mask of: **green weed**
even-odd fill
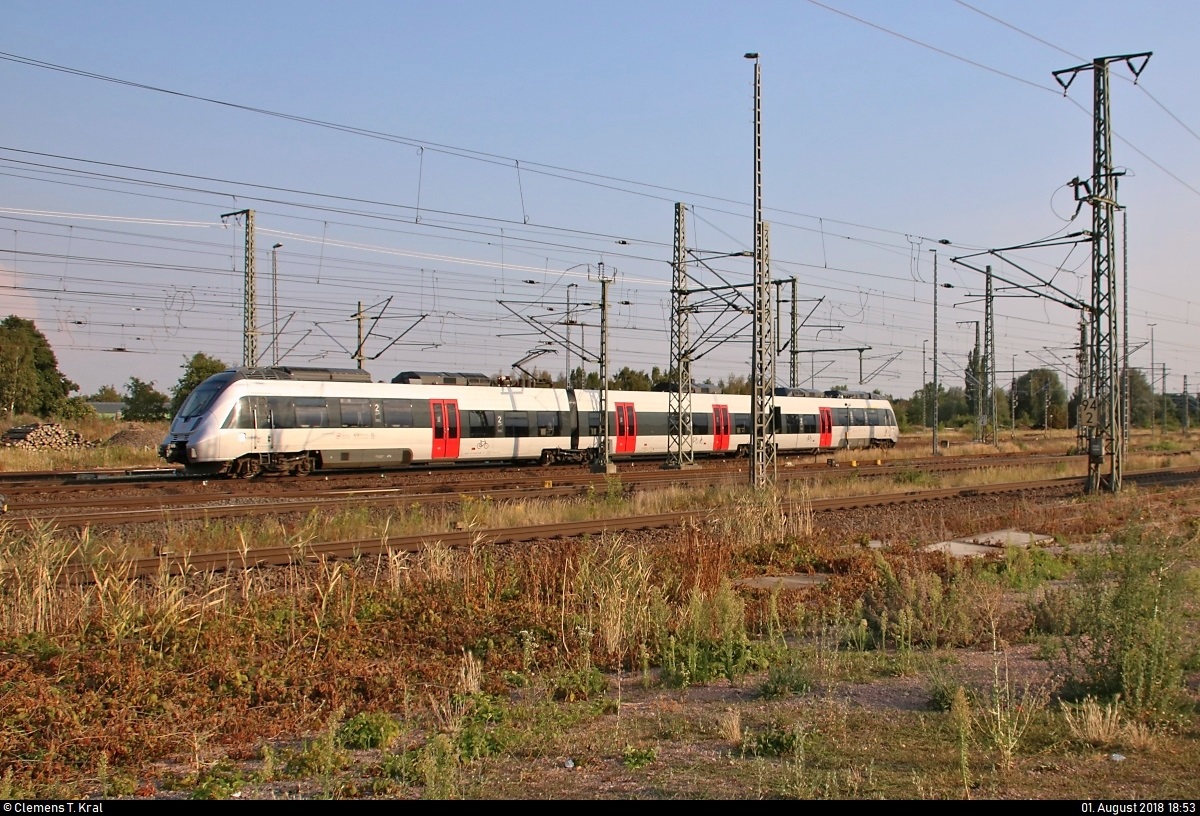
[[[400,726],[394,717],[384,712],[360,712],[349,719],[338,728],[337,741],[340,746],[353,750],[387,748],[401,732]]]
[[[290,752],[285,761],[284,772],[288,777],[299,778],[314,776],[328,776],[342,769],[348,762],[348,758],[338,745],[337,730],[330,728],[313,740],[303,742],[301,747],[297,750]]]
[[[814,676],[812,661],[797,650],[787,650],[768,665],[767,677],[761,689],[762,695],[767,698],[775,698],[806,693],[812,688]]]
[[[416,771],[424,787],[423,799],[443,800],[457,798],[459,794],[458,772],[461,758],[456,746],[447,735],[438,733],[431,737],[419,753],[416,763]]]
[[[1162,716],[1174,705],[1182,689],[1185,609],[1187,579],[1183,561],[1190,549],[1190,543],[1132,531],[1119,535],[1108,552],[1081,559],[1078,571],[1078,588],[1071,594],[1069,635],[1062,640],[1066,664],[1066,679],[1062,691],[1066,699],[1081,699],[1089,695],[1104,699],[1115,699],[1119,694],[1132,713],[1146,717]]]
[[[725,578],[712,594],[694,590],[676,632],[660,631],[658,647],[662,669],[660,679],[667,686],[683,687],[695,683],[705,683],[719,676],[734,680],[759,665],[746,632],[744,603]]]
[[[744,736],[741,751],[742,756],[771,757],[785,757],[802,758],[804,753],[805,735],[803,730],[796,726],[781,726],[773,723],[763,731],[749,733]]]
[[[190,794],[190,798],[200,800],[227,799],[242,788],[249,781],[240,770],[227,760],[223,760],[215,765],[206,769],[197,775],[193,788]]]
[[[657,748],[652,746],[643,748],[639,748],[631,745],[626,745],[622,753],[622,764],[627,768],[631,770],[636,770],[652,763],[657,759]]]
[[[585,667],[566,669],[553,677],[550,684],[552,697],[556,700],[571,702],[591,699],[604,693],[608,687],[608,681],[598,668],[589,664]]]

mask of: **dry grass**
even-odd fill
[[[1073,738],[1083,743],[1100,748],[1121,748],[1137,750],[1148,750],[1155,744],[1156,738],[1154,730],[1150,724],[1133,719],[1125,720],[1119,696],[1111,701],[1102,702],[1088,695],[1078,704],[1062,704],[1062,715]]]
[[[432,546],[416,556],[394,553],[352,563],[325,561],[284,569],[124,581],[98,567],[95,584],[63,585],[57,577],[72,556],[94,559],[143,545],[128,536],[0,529],[0,755],[6,758],[0,798],[76,798],[105,795],[299,797],[634,798],[1185,798],[1194,793],[1194,768],[1200,754],[1193,667],[1172,720],[1137,720],[1103,699],[1062,710],[1046,706],[1042,684],[1052,665],[1031,680],[1003,640],[1024,645],[1045,560],[961,563],[922,554],[909,544],[949,531],[1024,525],[1076,545],[1147,517],[1187,549],[1197,491],[1128,490],[1119,497],[1076,497],[1047,504],[1007,499],[845,514],[780,513],[777,498],[737,488],[726,493],[636,495],[628,506],[604,494],[562,507],[532,502],[519,508],[524,515],[606,512],[706,500],[723,501],[725,522],[647,534],[505,548]],[[245,525],[175,526],[162,538],[173,548],[287,542],[297,550],[331,530],[379,536],[429,525],[499,526],[507,509],[481,502],[441,516],[414,511],[307,518],[292,530],[271,519]],[[382,712],[402,722],[403,741],[386,751],[348,751],[333,740],[340,725],[361,712]],[[828,572],[825,585],[774,593],[736,588],[733,578],[781,570]],[[965,670],[953,712],[927,706],[940,676]],[[1130,757],[1124,764],[1097,763],[1094,749],[1102,746]],[[864,548],[867,535],[901,543],[885,551]],[[1195,602],[1186,649],[1195,654]],[[792,487],[798,497],[815,493],[813,484]],[[759,696],[771,677],[779,694]]]
[[[1088,696],[1077,706],[1063,705],[1062,714],[1073,737],[1084,742],[1097,746],[1106,746],[1115,744],[1121,733],[1122,727],[1119,700],[1115,700],[1102,704],[1093,697]]]

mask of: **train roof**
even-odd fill
[[[774,392],[775,396],[804,397],[825,397],[825,392],[818,389],[795,387],[781,387],[776,388]]]
[[[867,391],[855,390],[829,390],[824,392],[824,397],[835,398],[862,399],[864,400],[877,399],[885,399],[881,396]]]
[[[696,394],[718,394],[720,392],[716,385],[709,383],[700,383],[693,381],[691,384],[691,391]],[[650,390],[657,392],[676,392],[678,388],[676,383],[669,381],[664,381],[655,384]]]
[[[311,381],[368,382],[372,381],[370,373],[360,369],[342,369],[307,367],[275,366],[273,367],[243,367],[236,369],[236,373],[247,379],[276,380]]]
[[[434,372],[406,371],[398,374],[392,379],[392,383],[436,385],[463,385],[486,386],[491,385],[491,379],[487,375],[479,373]]]

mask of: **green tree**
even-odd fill
[[[933,382],[926,382],[921,389],[915,391],[909,400],[897,402],[894,406],[898,414],[903,411],[906,421],[911,425],[923,427],[930,427],[932,420],[932,411],[934,392]]]
[[[752,384],[746,376],[731,373],[726,379],[719,380],[717,384],[720,393],[749,395],[752,391]]]
[[[1016,396],[1018,420],[1035,427],[1046,427],[1048,418],[1050,428],[1067,428],[1068,417],[1066,392],[1056,372],[1047,368],[1037,368],[1016,379]]]
[[[0,326],[0,408],[8,415],[32,412],[32,407],[37,404],[38,382],[36,370],[33,364],[33,349],[31,339],[23,333]]]
[[[135,377],[131,377],[126,388],[124,418],[130,420],[160,420],[168,417],[168,396],[156,390],[153,382],[147,383]]]
[[[87,400],[94,402],[121,402],[123,398],[113,385],[103,385],[95,393],[86,397]]]
[[[967,410],[972,422],[979,413],[979,408],[976,404],[976,395],[977,387],[980,399],[986,404],[988,389],[983,377],[984,367],[984,357],[980,349],[974,348],[968,353],[966,364],[963,370],[964,378],[964,395],[967,402]]]
[[[960,427],[969,423],[973,423],[975,418],[969,404],[965,390],[961,387],[955,386],[942,391],[939,398],[938,411],[939,424],[956,426]]]
[[[1145,374],[1140,369],[1128,368],[1130,398],[1129,402],[1130,418],[1131,425],[1135,427],[1150,427],[1157,417],[1161,415],[1161,409],[1158,397],[1154,394]]]
[[[612,390],[639,391],[649,391],[651,387],[651,379],[645,372],[632,370],[627,366],[621,369],[616,375],[611,377],[610,381]]]
[[[44,417],[55,415],[72,390],[78,390],[79,386],[65,377],[58,369],[57,359],[45,336],[37,328],[33,321],[11,315],[0,323],[0,407],[10,414],[29,413]]]
[[[93,418],[97,416],[97,412],[84,396],[72,396],[62,401],[56,410],[55,417],[64,420],[80,420]]]
[[[173,417],[178,411],[191,392],[210,376],[227,370],[228,366],[220,360],[202,353],[198,352],[182,365],[184,372],[172,390],[172,396],[168,414]]]

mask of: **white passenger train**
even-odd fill
[[[173,421],[158,453],[169,462],[183,464],[188,472],[246,477],[262,473],[301,474],[322,470],[481,462],[578,462],[594,460],[601,444],[601,392],[593,390],[490,385],[486,375],[404,373],[390,383],[373,383],[367,371],[278,367],[231,369],[208,378],[190,394]],[[774,399],[774,443],[779,453],[815,453],[843,448],[893,447],[899,435],[894,413],[887,399],[863,393],[781,391]],[[668,392],[609,391],[609,454],[614,460],[666,456],[673,427]],[[751,397],[697,392],[692,397],[693,454],[698,457],[744,454],[751,444]]]

